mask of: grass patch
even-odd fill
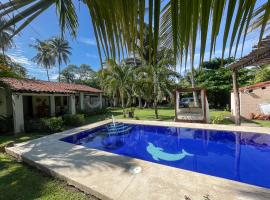
[[[54,179],[39,171],[22,163],[19,163],[4,153],[0,153],[0,199],[10,200],[41,199],[45,200],[58,199],[75,199],[80,200],[93,199],[81,192],[80,192],[74,188],[67,186],[64,182]]]
[[[251,120],[257,124],[259,124],[261,126],[266,127],[270,127],[270,121],[264,120]]]

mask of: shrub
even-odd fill
[[[42,127],[46,130],[48,130],[52,133],[59,131],[61,131],[63,126],[63,121],[62,117],[51,117],[49,118],[41,118]]]
[[[0,133],[2,133],[11,132],[13,129],[13,119],[12,117],[8,117],[2,116],[0,114]]]
[[[85,123],[85,118],[83,114],[77,114],[73,115],[69,114],[67,114],[63,116],[64,124],[70,126],[77,126],[81,125]]]
[[[93,109],[85,111],[80,111],[80,114],[84,114],[86,116],[91,116],[96,115],[103,114],[107,113],[107,109],[105,108],[99,109],[101,108],[96,108],[94,109]]]

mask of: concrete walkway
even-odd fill
[[[109,121],[103,121],[97,123],[82,127],[51,135],[27,142],[18,144],[13,147],[6,148],[6,152],[50,174],[66,181],[70,184],[85,192],[102,199],[133,200],[160,200],[184,200],[184,195],[188,196],[193,200],[201,200],[206,194],[213,200],[231,200],[235,199],[240,200],[270,200],[270,190],[216,177],[170,167],[141,160],[83,147],[79,145],[75,145],[60,141],[59,139],[72,134],[108,123]],[[188,124],[169,122],[129,121],[124,121],[128,123],[139,123],[155,125],[217,129],[266,133],[270,133],[270,129],[254,127],[242,127],[194,124]],[[142,169],[142,173],[134,174],[129,170],[139,165]]]

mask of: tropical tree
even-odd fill
[[[7,27],[4,29],[0,30],[0,47],[2,51],[3,57],[5,54],[6,50],[12,47],[13,45],[14,47],[14,43],[11,37],[14,32],[14,28],[12,27]],[[6,22],[7,21],[3,18],[0,18],[0,27],[4,25]]]
[[[60,76],[60,78],[62,82],[71,83],[75,83],[78,67],[76,65],[70,64],[72,65],[69,65],[61,71]]]
[[[150,45],[153,52],[151,59],[155,60],[158,49],[159,43],[173,49],[175,59],[180,57],[180,61],[186,61],[189,54],[193,66],[197,40],[200,39],[199,50],[201,63],[205,54],[207,38],[210,38],[210,57],[215,50],[217,35],[222,36],[222,56],[224,54],[226,47],[229,47],[229,54],[235,55],[241,40],[245,41],[249,28],[251,24],[260,29],[260,40],[268,24],[270,13],[270,1],[242,0],[237,1],[233,0],[170,0],[162,4],[160,0],[151,0],[147,1],[143,0],[118,0],[111,2],[111,0],[94,0],[82,1],[78,0],[77,2],[82,2],[88,7],[94,29],[99,54],[101,59],[101,47],[104,51],[105,58],[121,57],[125,55],[124,48],[131,52],[135,49],[134,42],[143,37],[144,24],[145,18],[148,20],[149,28]],[[62,31],[68,30],[74,36],[78,25],[77,17],[73,0],[53,0],[49,1],[39,0],[21,1],[15,0],[11,0],[0,5],[0,17],[5,16],[8,14],[13,17],[0,27],[0,31],[16,24],[16,34],[30,23],[43,12],[51,6],[55,5]],[[139,37],[136,33],[139,21],[140,31]],[[165,39],[160,42],[159,36]],[[235,52],[231,52],[235,45]],[[148,12],[145,11],[147,6]],[[224,29],[220,27],[224,25]]]
[[[99,81],[98,73],[92,69],[90,65],[85,64],[81,64],[79,67],[75,65],[69,65],[64,69],[62,70],[60,75],[61,79],[61,81],[69,83],[73,83],[84,84],[91,86],[91,87],[100,88],[100,79]]]
[[[198,87],[202,87],[207,89],[207,95],[209,103],[211,108],[220,109],[225,109],[229,107],[230,101],[230,95],[232,88],[232,80],[231,82],[232,71],[229,67],[224,67],[225,64],[229,64],[235,60],[232,58],[220,59],[222,58],[214,58],[214,59],[202,63],[200,67],[194,71],[194,77],[198,86]],[[240,69],[238,75],[239,86],[244,86],[251,83],[254,78],[252,71],[248,69]],[[184,86],[189,87],[192,85],[190,76],[191,72],[188,72],[185,77],[182,78],[179,84],[183,87]]]
[[[36,49],[37,53],[36,56],[33,57],[32,60],[46,69],[48,81],[50,81],[49,73],[49,69],[53,67],[55,64],[55,58],[51,50],[51,48],[49,44],[49,41],[47,40],[44,41],[36,40],[36,43],[32,45],[31,46]]]
[[[0,54],[0,77],[10,77],[21,78],[25,78],[27,76],[27,72],[26,69],[19,64],[13,61],[10,57],[6,55]]]
[[[261,82],[270,81],[270,65],[264,65],[262,66],[258,66],[253,69],[251,69],[254,74],[254,78],[253,83],[257,83]]]
[[[121,105],[124,112],[125,106],[125,98],[130,96],[130,93],[129,93],[131,86],[130,86],[132,78],[133,73],[132,72],[132,68],[128,66],[122,65],[122,66],[117,64],[117,63],[112,60],[111,59],[108,63],[108,68],[101,70],[99,73],[102,80],[102,86],[104,90],[110,94],[114,99],[117,98],[117,95],[120,95]]]
[[[51,52],[54,58],[58,64],[59,75],[58,80],[60,82],[61,64],[63,63],[67,64],[68,60],[69,62],[69,57],[71,54],[71,48],[69,45],[68,41],[64,39],[61,37],[55,37],[51,39],[50,39],[48,43],[50,48],[52,52]]]
[[[158,106],[157,108],[158,103],[162,101],[164,97],[169,96],[171,101],[173,100],[173,89],[174,91],[176,85],[175,81],[179,76],[179,74],[173,70],[169,69],[167,66],[162,64],[163,63],[159,63],[155,66],[151,65],[143,65],[136,69],[138,75],[136,76],[141,76],[138,86],[139,87],[143,88],[144,93],[143,94],[144,99],[148,102],[153,102],[153,104],[155,111],[155,115],[157,119],[159,118],[158,111]]]

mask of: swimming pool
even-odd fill
[[[107,125],[102,126],[86,131],[81,132],[61,139],[63,141],[113,153],[140,159],[169,166],[201,173],[224,178],[254,185],[264,187],[270,189],[270,135],[253,133],[237,132],[221,131],[198,129],[157,126],[128,124],[124,124],[127,131],[123,131],[118,134],[112,132],[108,133],[110,130]]]

